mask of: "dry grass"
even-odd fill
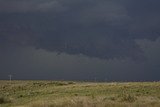
[[[0,81],[0,96],[3,96],[0,102],[2,101],[2,103],[0,103],[0,107],[160,107],[160,82],[146,82],[140,83],[142,82],[124,83],[80,83],[61,81],[14,81],[10,82],[6,81]],[[6,102],[8,101],[4,99],[12,99],[11,102]]]
[[[108,100],[104,100],[104,98],[99,98],[101,97],[94,99],[92,99],[88,97],[76,97],[72,98],[68,98],[58,99],[50,102],[46,101],[42,100],[44,101],[39,101],[31,103],[28,105],[23,107],[159,107],[159,103],[153,102],[151,101],[143,103],[139,102],[130,103],[128,102],[114,101]]]

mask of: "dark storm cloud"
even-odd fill
[[[30,1],[26,0],[0,0],[0,30],[1,44],[4,45],[13,44],[25,46],[32,46],[38,49],[42,49],[59,53],[76,54],[81,54],[86,55],[90,57],[95,57],[107,59],[114,58],[122,58],[129,57],[134,59],[138,59],[144,56],[141,48],[134,42],[138,39],[148,39],[155,40],[159,35],[160,22],[159,18],[160,18],[159,6],[160,2],[157,0],[153,1],[149,0],[127,0],[129,1],[121,0],[120,1],[114,0],[100,0],[102,1],[94,0],[56,0],[34,0]]]
[[[120,81],[124,80],[133,81],[147,80],[151,81],[155,81],[159,80],[160,70],[160,1],[158,0],[0,0],[0,79],[6,79],[9,74],[14,75],[14,79],[54,79],[77,80],[93,80],[97,77],[97,80]]]
[[[7,48],[0,48],[0,70],[1,72],[0,79],[7,79],[7,75],[11,74],[14,75],[13,79],[40,79],[73,80],[83,80],[88,81],[86,80],[94,81],[96,77],[97,81],[158,81],[159,79],[160,71],[159,73],[160,67],[160,38],[154,40],[142,39],[144,40],[137,40],[136,42],[140,47],[143,51],[145,56],[148,59],[143,62],[138,62],[133,60],[129,58],[121,59],[116,59],[118,58],[104,60],[96,58],[90,58],[83,55],[70,55],[63,53],[62,54],[57,56],[55,52],[48,51],[41,49],[37,50],[32,47],[13,47],[11,46]]]
[[[56,0],[31,0],[27,1],[29,0],[6,0],[8,1],[4,0],[2,0],[0,1],[0,5],[1,7],[0,12],[9,12],[7,13],[14,12],[41,12],[52,11],[50,10],[55,11],[59,11],[64,9],[64,7]]]

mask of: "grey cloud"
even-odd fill
[[[144,55],[145,55],[147,59],[146,62],[145,62],[143,67],[140,68],[143,68],[143,75],[147,76],[145,77],[147,78],[151,78],[153,77],[158,80],[159,79],[160,71],[159,73],[160,69],[160,37],[155,40],[150,40],[146,39],[138,40],[137,42],[140,46],[143,51],[144,51]]]
[[[156,44],[160,44],[159,39],[155,41],[145,40],[137,41],[138,45],[143,49],[147,58],[147,60],[143,62],[137,62],[129,58],[119,59],[116,58],[112,59],[103,60],[98,58],[90,58],[83,55],[70,55],[63,53],[57,56],[57,54],[53,52],[48,51],[41,49],[37,50],[32,47],[16,47],[11,46],[7,48],[2,49],[1,47],[0,49],[1,53],[0,54],[0,68],[1,72],[0,79],[6,79],[8,74],[10,74],[14,75],[13,79],[43,79],[66,80],[85,80],[94,81],[95,77],[98,81],[155,81],[159,80],[160,60],[159,61],[160,56],[159,51],[159,45]]]
[[[127,1],[122,0],[120,1],[112,0],[114,1],[106,0],[97,1],[87,0],[77,0],[79,1],[71,0],[35,0],[31,1],[23,0],[15,1],[11,0],[7,1],[1,0],[0,3],[0,21],[0,36],[2,41],[4,41],[0,43],[3,45],[12,44],[16,44],[24,46],[30,46],[34,47],[38,49],[42,49],[53,52],[61,53],[65,53],[73,55],[78,54],[82,54],[91,57],[96,57],[104,59],[120,58],[121,59],[129,57],[135,59],[143,59],[144,53],[140,46],[134,41],[144,39],[154,40],[159,36],[157,33],[160,27],[158,23],[159,11],[157,6],[160,2],[147,0],[145,1],[135,1],[131,0]],[[146,10],[146,5],[148,6]],[[152,5],[148,4],[152,3]]]
[[[160,2],[159,0],[117,0],[0,0],[0,75],[0,79],[6,79],[8,74],[13,74],[15,79],[54,79],[77,80],[94,80],[96,76],[99,81],[109,80],[107,81],[139,81],[143,80],[150,81],[155,81],[159,80],[160,70],[160,35],[159,31],[160,27],[160,6],[159,8]]]
[[[82,24],[84,20],[85,22],[84,21],[85,25],[87,23],[91,24],[91,25],[95,23],[99,23],[100,21],[105,23],[108,24],[114,25],[121,24],[125,24],[125,22],[129,21],[129,16],[128,16],[126,8],[122,5],[113,1],[111,1],[107,0],[109,1],[95,2],[95,4],[89,8],[85,9],[84,12],[81,13],[79,17],[82,18]]]
[[[58,12],[56,11],[61,11],[65,10],[65,7],[64,7],[60,4],[58,0],[44,0],[46,1],[42,0],[28,0],[30,1],[26,0],[6,0],[8,1],[4,0],[1,0],[0,3],[1,9],[0,7],[0,12],[16,12],[14,13],[19,12],[44,12],[53,11]]]
[[[139,44],[139,45],[143,51],[144,53],[144,54],[150,62],[149,64],[152,65],[152,64],[155,65],[159,64],[160,59],[159,54],[160,56],[160,37],[155,40],[151,40],[145,39],[135,41]]]

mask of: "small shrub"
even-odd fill
[[[115,101],[117,99],[113,96],[109,96],[111,97],[106,97],[102,100],[104,101],[111,100],[111,101]]]
[[[0,97],[0,104],[3,104],[5,101],[4,97]]]
[[[123,96],[122,94],[121,101],[130,102],[130,103],[135,102],[137,98],[135,96],[128,94],[124,94]]]
[[[75,84],[75,82],[71,81],[69,81],[68,84]]]
[[[20,98],[24,97],[24,95],[19,95],[18,98]]]
[[[68,85],[75,84],[75,82],[69,81],[70,82],[60,81],[55,81],[51,83],[54,84],[56,86],[61,86]]]
[[[10,99],[7,99],[3,97],[0,97],[0,104],[10,103],[11,102]]]
[[[76,93],[73,95],[78,96],[78,94]]]
[[[65,82],[55,82],[55,84],[54,82],[55,86],[63,86],[68,84]]]
[[[109,97],[109,100],[115,101],[117,99],[114,97]]]

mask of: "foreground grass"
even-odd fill
[[[82,83],[54,81],[13,81],[11,82],[7,81],[0,81],[0,107],[160,107],[160,82],[133,82],[125,83]]]

